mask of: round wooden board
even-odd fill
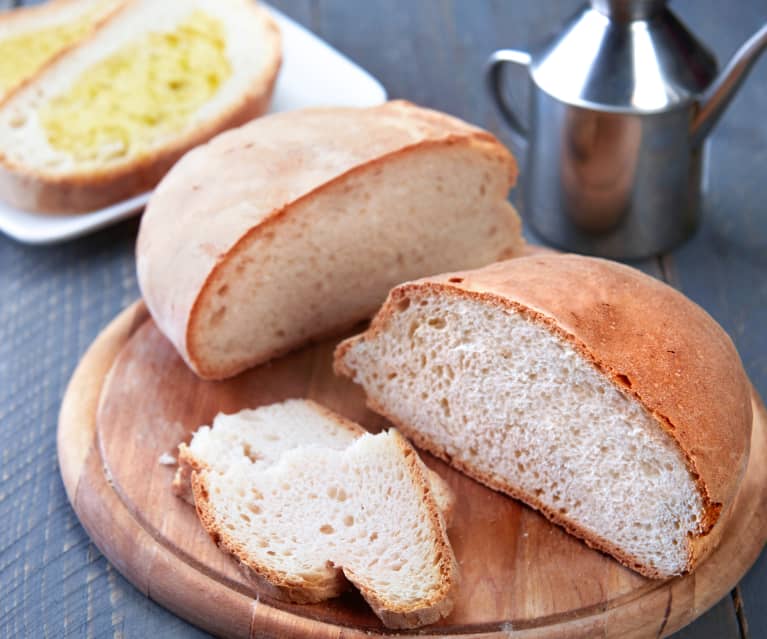
[[[156,328],[139,301],[117,317],[94,342],[73,375],[62,404],[58,435],[60,467],[71,503],[90,536],[115,567],[142,592],[185,619],[213,633],[229,637],[297,637],[358,638],[389,634],[355,592],[319,605],[293,605],[271,600],[243,576],[232,561],[215,547],[199,525],[192,507],[171,495],[170,484],[175,468],[159,464],[161,453],[175,454],[176,445],[220,411],[231,412],[293,397],[311,397],[376,431],[388,424],[365,408],[361,389],[333,375],[330,364],[335,340],[324,341],[223,382],[204,382],[193,376]],[[767,539],[767,413],[755,394],[751,460],[732,517],[720,546],[692,575],[663,582],[644,579],[564,533],[531,509],[479,485],[426,454],[423,459],[449,482],[458,497],[454,524],[448,533],[462,569],[462,581],[455,611],[442,623],[417,631],[422,636],[520,637],[525,638],[659,637],[669,635],[704,612],[728,592],[755,561]]]

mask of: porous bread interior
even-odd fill
[[[646,574],[671,575],[684,572],[688,559],[688,536],[697,533],[702,515],[702,502],[679,447],[640,403],[617,388],[565,339],[517,310],[464,294],[445,294],[422,289],[398,301],[385,331],[368,340],[358,340],[345,354],[344,362],[372,400],[408,432],[411,428],[481,479],[486,479],[547,512],[555,521],[575,523],[582,533],[608,551],[610,546],[647,569]]]
[[[282,402],[251,409],[245,409],[233,414],[218,414],[214,419],[212,426],[203,426],[197,430],[186,448],[195,459],[204,460],[217,472],[225,470],[229,465],[246,457],[256,468],[263,469],[277,462],[283,453],[289,450],[310,444],[340,450],[345,448],[366,431],[359,425],[342,419],[314,402],[302,399],[290,399]],[[429,468],[424,467],[437,506],[449,526],[454,501],[454,496],[450,488],[440,476]],[[193,502],[186,459],[182,444],[181,464],[177,472],[174,488],[177,495]]]
[[[160,3],[155,0],[139,0],[120,12],[89,40],[70,52],[54,66],[55,72],[44,71],[40,81],[35,81],[12,96],[0,109],[0,149],[7,160],[15,165],[30,167],[48,175],[66,174],[75,170],[90,171],[132,162],[137,158],[131,153],[115,158],[111,157],[112,149],[105,149],[103,157],[89,161],[78,161],[68,153],[55,149],[49,144],[39,117],[40,107],[56,96],[67,91],[76,80],[95,62],[115,53],[148,31],[164,32],[170,31],[197,9],[221,21],[226,35],[226,53],[233,71],[215,95],[194,113],[181,132],[174,132],[157,139],[152,148],[142,149],[142,155],[164,147],[171,141],[226,112],[251,90],[254,78],[261,74],[271,52],[264,30],[266,23],[255,13],[250,0],[188,0]]]
[[[519,219],[506,198],[509,177],[499,156],[480,153],[472,144],[415,148],[353,173],[294,204],[286,215],[260,230],[219,263],[215,278],[198,300],[187,330],[187,350],[194,366],[205,377],[228,376],[305,342],[309,338],[341,328],[373,314],[392,286],[409,279],[448,270],[478,267],[520,250]]]
[[[376,435],[364,434],[344,450],[310,445],[285,452],[277,463],[263,470],[245,459],[233,463],[223,472],[205,472],[209,508],[217,526],[241,561],[246,557],[248,566],[262,566],[279,579],[309,588],[318,583],[329,580],[343,566],[353,583],[356,578],[381,601],[387,601],[387,608],[407,610],[430,602],[443,590],[445,556],[434,540],[444,536],[438,521],[427,517],[422,488],[413,480],[405,455],[394,430]]]
[[[246,409],[232,415],[220,414],[214,419],[213,427],[204,426],[197,430],[189,445],[190,452],[196,457],[207,460],[213,468],[221,470],[244,457],[248,458],[255,468],[263,469],[277,462],[285,451],[310,443],[314,445],[340,450],[344,449],[364,431],[356,432],[350,428],[339,427],[338,423],[321,412],[310,402],[295,399],[254,409]]]

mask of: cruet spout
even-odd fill
[[[692,121],[692,135],[694,143],[701,143],[715,125],[760,55],[767,47],[767,22],[746,42],[740,48],[710,86],[701,96],[697,113]]]

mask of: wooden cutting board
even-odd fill
[[[245,578],[230,559],[219,551],[204,533],[191,506],[171,495],[170,483],[176,468],[159,463],[162,453],[175,454],[176,445],[220,411],[231,412],[293,397],[310,397],[376,431],[388,424],[365,408],[361,389],[332,375],[331,362],[335,339],[319,343],[223,382],[204,382],[193,376],[154,325],[140,301],[121,313],[98,337],[73,375],[62,405],[58,435],[60,467],[69,498],[89,535],[117,569],[143,593],[187,620],[215,634],[233,637],[277,637],[358,638],[388,634],[355,592],[319,605],[290,605],[270,599]],[[749,467],[722,544],[693,575],[664,582],[644,579],[571,537],[532,510],[465,477],[426,454],[423,459],[450,483],[457,496],[455,522],[449,533],[463,576],[455,612],[440,624],[420,630],[422,636],[520,637],[526,638],[661,637],[672,633],[704,612],[732,588],[756,559],[767,539],[767,414],[761,401],[754,395],[755,418]]]

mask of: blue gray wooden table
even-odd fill
[[[133,260],[137,222],[132,220],[77,241],[46,248],[27,247],[0,236],[0,637],[202,637],[206,635],[153,603],[125,581],[92,544],[69,506],[58,472],[55,443],[57,413],[66,382],[83,352],[108,321],[138,296]],[[384,83],[391,97],[402,97],[476,122],[510,141],[483,90],[480,71],[487,54],[501,46],[524,47],[551,32],[575,9],[579,0],[345,0],[274,0],[274,4],[369,70]],[[712,136],[708,195],[705,201],[702,227],[691,241],[674,252],[635,265],[673,284],[710,312],[732,336],[758,393],[767,397],[767,120],[767,59],[757,67]],[[675,638],[767,639],[767,552],[729,595]],[[766,0],[740,0],[735,4],[710,0],[676,0],[672,6],[724,61],[767,17]],[[512,197],[524,212],[524,195],[517,190]],[[14,3],[0,0],[0,8]]]

